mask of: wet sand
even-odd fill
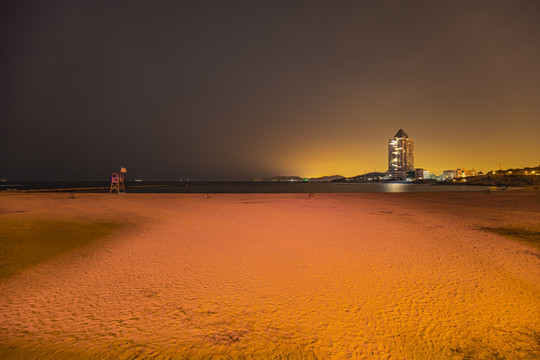
[[[108,222],[125,224],[110,235],[60,253],[13,276],[0,280],[0,358],[159,358],[227,358],[438,359],[536,359],[540,357],[540,249],[481,229],[485,227],[515,227],[540,229],[540,190],[482,193],[316,194],[310,199],[307,194],[211,194],[208,198],[201,194],[75,194],[75,199],[66,194],[0,194],[0,218],[30,221]]]

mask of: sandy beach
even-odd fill
[[[13,270],[0,279],[0,357],[4,359],[87,359],[184,359],[271,359],[540,359],[540,248],[484,228],[540,229],[540,190],[511,190],[486,193],[430,193],[308,194],[164,194],[0,194],[0,236],[17,242],[16,224],[40,224],[37,229],[46,229],[49,224],[71,224],[70,233],[62,233],[63,225],[54,227],[53,236],[75,242],[93,228],[104,229],[82,243],[57,250],[54,243],[41,245],[52,253],[25,266],[10,263],[9,249],[2,266]],[[37,230],[28,236],[38,239],[46,230]]]

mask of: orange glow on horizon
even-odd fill
[[[271,153],[273,165],[277,173],[273,175],[300,176],[305,178],[338,175],[349,177],[371,172],[386,172],[388,164],[387,142],[400,127],[390,128],[381,136],[381,130],[372,132],[364,131],[365,135],[359,139],[355,136],[349,135],[341,137],[325,135],[310,134],[309,141],[302,139],[287,146],[279,153]],[[504,137],[496,136],[484,141],[498,143],[496,147],[471,141],[458,143],[463,145],[453,147],[441,146],[440,139],[423,129],[402,127],[415,142],[415,154],[414,167],[428,170],[431,174],[440,175],[446,170],[454,170],[460,168],[473,169],[477,172],[487,173],[492,170],[498,170],[500,161],[505,169],[514,168],[535,167],[540,165],[535,155],[535,143],[524,141],[519,144],[504,142]]]

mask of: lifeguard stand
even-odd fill
[[[115,172],[111,174],[111,182],[110,193],[117,193],[115,194],[125,193],[125,191],[124,176],[127,171],[124,167],[121,167],[121,171],[119,172]]]

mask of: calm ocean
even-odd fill
[[[238,181],[185,182],[171,181],[150,181],[138,182],[126,181],[127,193],[369,193],[392,192],[431,192],[454,191],[484,191],[490,187],[484,186],[465,186],[400,183],[342,183],[286,182]],[[64,189],[68,191],[100,193],[109,191],[110,182],[103,182],[80,181],[82,182],[7,182],[0,183],[0,191],[13,191],[45,189]]]

